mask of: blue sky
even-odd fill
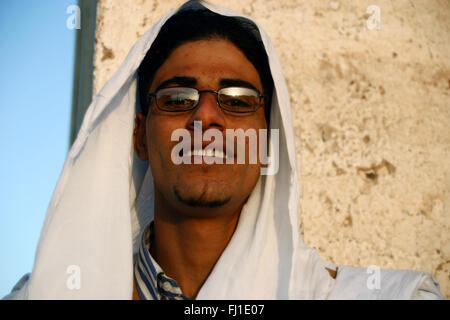
[[[76,0],[0,0],[0,145],[1,149],[0,170],[0,298],[7,294],[23,274],[31,271],[35,252],[47,207],[63,166],[69,146],[69,136],[75,37],[76,30],[67,29],[66,22],[70,15],[66,11],[69,5],[76,4]]]

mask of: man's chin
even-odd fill
[[[191,192],[187,193],[183,192],[176,187],[174,187],[173,190],[175,196],[181,203],[190,207],[197,208],[219,208],[227,204],[231,200],[231,196],[218,195],[214,195],[216,196],[211,195],[206,191],[201,192],[194,194]]]

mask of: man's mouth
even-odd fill
[[[210,149],[195,149],[193,150],[189,150],[187,154],[187,157],[195,156],[204,157],[213,157],[221,159],[227,159],[227,154],[220,150]]]
[[[211,143],[204,140],[203,143],[198,145],[192,144],[189,148],[183,147],[178,150],[176,155],[172,152],[171,156],[174,164],[214,165],[215,164],[235,164],[237,159],[236,147],[233,143],[229,149],[226,144],[217,142]],[[237,151],[243,151],[245,156],[245,150],[237,150]],[[180,146],[178,145],[174,147]]]

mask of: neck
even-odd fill
[[[216,263],[229,242],[236,228],[242,206],[235,210],[231,210],[232,214],[221,215],[208,218],[182,215],[165,205],[165,201],[156,195],[155,200],[155,218],[154,223],[155,239],[151,254],[167,275],[176,280],[185,296],[194,299]]]

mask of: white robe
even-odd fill
[[[137,41],[119,69],[96,96],[89,107],[76,140],[71,148],[50,203],[42,230],[32,272],[17,285],[7,299],[131,299],[133,290],[133,257],[137,250],[139,236],[142,230],[153,218],[153,183],[148,164],[139,160],[135,155],[132,142],[135,114],[139,108],[137,78],[138,67],[165,21],[178,10],[174,10],[160,20]],[[275,175],[262,176],[244,207],[233,237],[198,293],[197,299],[393,299],[442,298],[438,285],[430,275],[424,272],[384,270],[380,271],[380,281],[373,286],[369,284],[373,275],[362,268],[339,266],[323,261],[314,249],[306,247],[298,232],[299,192],[294,135],[288,91],[277,55],[267,34],[258,26],[268,55],[274,86],[270,123],[271,129],[279,129],[279,172]],[[243,16],[203,1],[187,3],[193,7],[202,5],[219,14],[231,16]],[[74,269],[79,271],[79,288],[68,285]],[[336,278],[332,278],[325,268],[334,269],[339,267]]]

